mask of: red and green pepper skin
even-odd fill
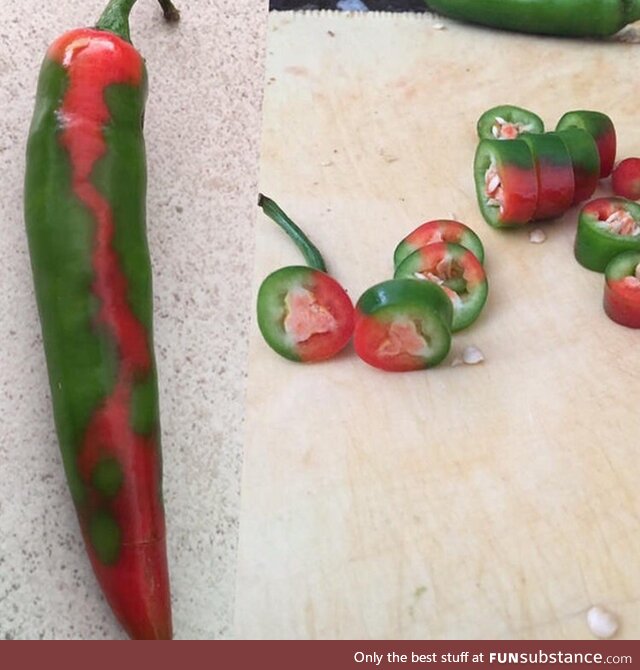
[[[385,371],[402,372],[430,368],[439,364],[447,355],[450,349],[453,308],[451,302],[443,290],[433,283],[416,279],[407,278],[390,280],[371,287],[361,296],[356,306],[354,345],[356,352],[361,359],[372,366]]]
[[[429,8],[451,18],[505,30],[528,33],[575,37],[603,37],[615,34],[627,24],[640,19],[640,2],[636,0],[425,0]]]
[[[579,263],[585,268],[599,272],[604,272],[609,262],[620,253],[627,251],[640,251],[640,233],[628,235],[612,232],[610,228],[605,222],[617,212],[626,212],[640,228],[640,204],[621,198],[600,198],[587,203],[580,212],[574,248],[575,256]]]
[[[573,168],[570,155],[563,141],[554,133],[523,134],[520,139],[529,145],[535,162],[538,185],[538,199],[536,209],[534,213],[534,220],[541,220],[558,217],[564,214],[572,205],[575,189],[574,185]]]
[[[569,112],[563,115],[556,126],[557,131],[572,127],[577,127],[586,130],[594,139],[598,148],[600,159],[600,177],[604,178],[609,176],[613,170],[617,148],[617,140],[615,128],[612,121],[607,115],[600,112],[579,110]]]
[[[618,196],[634,200],[640,200],[640,158],[627,158],[620,162],[614,169],[612,173],[612,188],[614,193]]]
[[[414,278],[432,281],[441,286],[452,302],[453,309],[452,332],[457,332],[470,326],[478,317],[487,300],[488,290],[488,282],[482,265],[472,252],[457,244],[442,242],[424,246],[406,258],[396,269],[394,278]]]
[[[632,328],[640,328],[640,252],[634,251],[629,251],[616,256],[610,261],[605,270],[605,282],[603,306],[606,313],[616,323]]]
[[[544,133],[544,123],[540,117],[531,111],[512,105],[500,105],[485,111],[477,122],[477,131],[479,139],[499,139],[510,140],[515,139],[524,132],[539,133]],[[507,123],[503,127],[502,121]]]
[[[291,266],[282,268],[269,275],[262,283],[258,291],[257,302],[257,324],[266,342],[276,353],[291,361],[309,363],[327,360],[341,351],[350,341],[354,327],[354,308],[350,298],[341,285],[326,272],[326,265],[320,252],[303,232],[274,201],[260,194],[258,204],[269,217],[281,227],[294,242],[304,256],[309,266]]]
[[[482,264],[484,260],[484,248],[480,239],[472,229],[460,222],[453,220],[433,220],[422,224],[403,239],[396,248],[394,254],[394,268],[398,266],[407,257],[425,245],[441,242],[456,243],[471,251]]]
[[[538,197],[538,184],[534,160],[528,144],[520,139],[512,141],[490,140],[481,140],[477,148],[474,161],[474,178],[478,203],[482,214],[486,222],[493,227],[500,228],[521,226],[532,220],[537,207]],[[499,178],[503,195],[502,205],[491,204],[487,191],[487,173],[490,168],[495,170]]]
[[[600,175],[600,158],[597,146],[592,136],[582,128],[570,127],[557,132],[557,136],[562,140],[570,156],[574,175],[574,192],[573,205],[577,204],[590,198],[597,188]]]
[[[112,0],[96,29],[75,29],[58,38],[48,50],[40,73],[35,110],[28,140],[25,188],[25,219],[57,431],[67,477],[92,566],[110,606],[131,638],[170,639],[172,631],[161,480],[161,460],[156,371],[153,356],[151,271],[145,231],[146,168],[142,124],[147,82],[144,61],[128,40],[127,16],[134,0]]]

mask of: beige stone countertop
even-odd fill
[[[177,27],[166,26],[155,0],[140,0],[131,15],[133,44],[145,55],[151,84],[145,124],[149,181],[147,200],[149,240],[154,270],[156,354],[158,358],[165,476],[164,481],[175,637],[204,639],[231,637],[243,423],[250,285],[262,87],[266,0],[177,0],[183,19]],[[0,38],[0,324],[0,639],[118,639],[124,636],[99,591],[86,556],[63,472],[55,434],[22,214],[22,190],[25,144],[32,111],[39,67],[47,45],[65,30],[94,23],[104,7],[104,0],[62,0],[44,5],[40,0],[22,0],[4,6]]]

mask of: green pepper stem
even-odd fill
[[[100,30],[107,30],[116,34],[127,42],[131,42],[129,24],[129,16],[132,8],[137,0],[110,0],[108,4],[96,24],[96,28]],[[172,22],[178,21],[180,17],[180,13],[170,0],[158,0],[163,12],[165,20]]]
[[[262,194],[259,194],[258,205],[263,209],[264,213],[283,229],[296,245],[303,255],[308,265],[313,268],[324,272],[328,272],[323,258],[320,252],[304,233],[287,215],[274,201]]]

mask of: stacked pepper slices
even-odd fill
[[[345,290],[326,273],[326,266],[320,253],[302,231],[273,200],[261,195],[258,206],[289,235],[303,254],[308,265],[282,268],[269,275],[262,283],[258,291],[257,322],[264,339],[273,350],[289,360],[306,363],[324,360],[334,356],[345,347],[353,334],[355,351],[362,360],[377,368],[388,371],[407,371],[434,367],[448,355],[451,344],[451,334],[469,326],[476,320],[487,299],[488,285],[483,267],[484,251],[481,241],[472,230],[460,222],[449,220],[428,221],[401,241],[394,253],[395,277],[367,289],[358,301],[355,310]]]
[[[610,117],[598,111],[571,111],[562,116],[554,132],[545,132],[541,119],[533,113],[518,107],[504,105],[488,110],[479,118],[477,129],[480,140],[474,161],[474,177],[480,209],[487,223],[497,228],[518,227],[535,220],[552,219],[563,215],[570,207],[590,198],[595,192],[600,179],[612,176],[612,187],[615,194],[640,198],[640,159],[627,159],[614,168],[617,144],[616,132]],[[604,309],[611,319],[625,326],[640,328],[640,205],[625,197],[596,198],[585,205],[579,215],[574,250],[577,261],[586,268],[605,274]]]
[[[533,221],[551,219],[561,216],[572,206],[592,196],[601,178],[611,175],[616,151],[616,133],[611,119],[603,113],[594,111],[574,111],[566,113],[559,121],[554,132],[545,132],[541,119],[534,112],[503,104],[484,113],[478,122],[479,143],[474,162],[474,177],[479,205],[484,218],[493,227],[500,228],[520,226]]]

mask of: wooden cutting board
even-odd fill
[[[268,349],[254,326],[252,330],[237,588],[236,633],[239,638],[588,638],[585,610],[601,603],[620,615],[620,638],[640,638],[640,333],[612,324],[602,311],[603,276],[581,269],[571,254],[577,211],[544,227],[549,239],[541,246],[529,243],[528,230],[498,233],[482,221],[474,199],[472,172],[476,119],[487,108],[503,102],[533,108],[552,128],[564,111],[581,107],[609,112],[618,128],[621,157],[640,154],[637,83],[640,53],[636,44],[566,41],[493,32],[444,21],[445,30],[436,30],[432,17],[411,15],[271,14],[270,21],[260,189],[278,201],[323,250],[333,273],[356,298],[369,286],[391,276],[393,247],[406,233],[426,219],[455,216],[475,229],[486,246],[491,298],[479,322],[455,338],[451,356],[441,367],[426,372],[394,375],[367,368],[350,349],[335,360],[310,367],[289,363]],[[272,270],[302,260],[279,228],[257,213],[254,288]],[[451,358],[472,343],[487,356],[482,365],[451,367]]]

